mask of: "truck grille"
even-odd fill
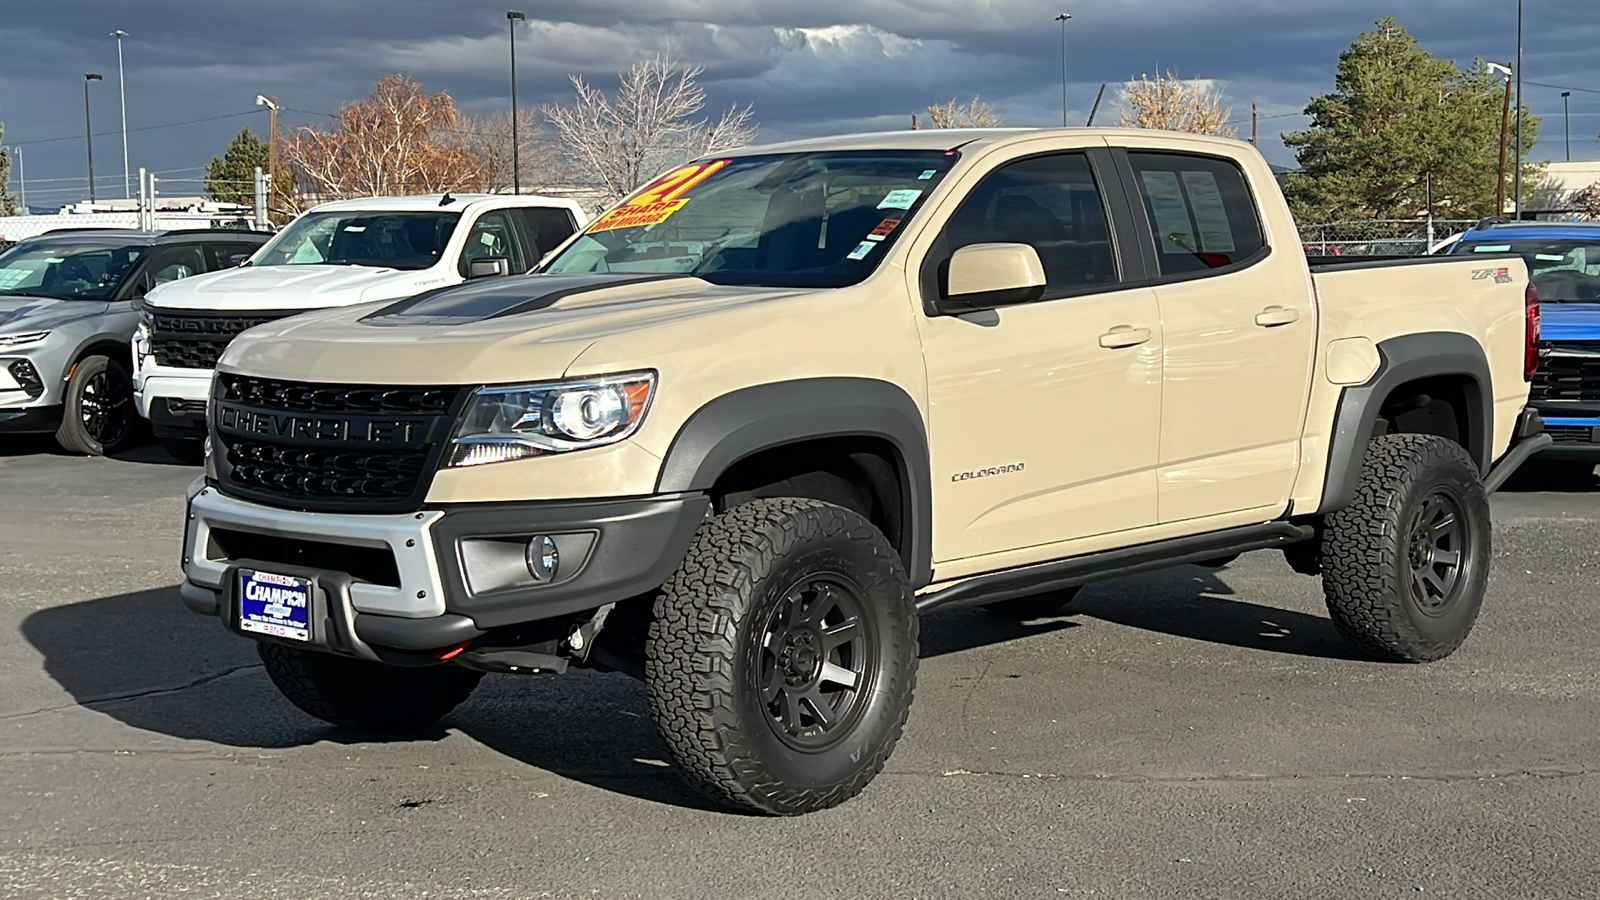
[[[1551,436],[1554,443],[1558,445],[1589,444],[1594,443],[1597,429],[1591,426],[1551,425],[1547,424],[1544,431]]]
[[[250,311],[235,313],[206,312],[202,313],[156,313],[150,335],[152,353],[158,365],[179,368],[212,369],[227,346],[238,334],[249,328],[305,311],[291,310],[287,311]]]
[[[264,379],[222,373],[215,382],[211,425],[221,488],[227,493],[276,505],[319,510],[355,509],[365,512],[407,510],[419,507],[449,436],[465,388],[326,384]]]
[[[1581,342],[1547,346],[1542,355],[1540,366],[1533,380],[1530,391],[1530,401],[1600,401],[1600,342]]]

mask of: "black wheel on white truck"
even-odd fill
[[[1327,517],[1321,548],[1324,594],[1334,625],[1347,640],[1376,659],[1401,662],[1425,662],[1444,658],[1461,645],[1474,625],[1484,597],[1491,560],[1491,530],[1487,495],[1477,467],[1459,443],[1422,433],[1378,436],[1368,446],[1353,503]]]
[[[723,804],[764,814],[795,815],[835,806],[858,793],[880,771],[900,735],[910,707],[917,666],[918,622],[906,573],[898,554],[876,527],[852,511],[813,499],[761,499],[734,508],[703,524],[684,560],[658,596],[646,646],[645,671],[653,718],[681,771],[695,788]]]

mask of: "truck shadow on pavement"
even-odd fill
[[[71,694],[77,704],[144,731],[246,749],[286,749],[330,742],[341,744],[407,743],[444,740],[451,728],[516,761],[597,788],[670,805],[709,808],[671,769],[668,753],[651,723],[644,686],[622,674],[578,670],[564,676],[488,676],[469,700],[437,726],[422,731],[377,735],[327,726],[293,708],[271,685],[250,642],[227,633],[214,621],[187,612],[173,587],[123,594],[38,611],[22,622],[22,635],[41,653],[45,672]],[[1209,571],[1184,569],[1089,588],[1069,615],[1231,646],[1352,660],[1327,619],[1225,599],[1230,588]],[[1021,622],[980,610],[957,610],[925,619],[921,656],[931,658],[1079,627],[1067,617]]]

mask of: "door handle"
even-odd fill
[[[1130,347],[1142,344],[1150,340],[1152,333],[1149,328],[1136,328],[1125,325],[1119,325],[1099,337],[1099,345],[1104,348],[1117,349]]]
[[[1298,321],[1299,317],[1297,310],[1274,305],[1267,307],[1255,317],[1255,323],[1260,326],[1267,327],[1275,327],[1290,324]]]

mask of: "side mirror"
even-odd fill
[[[510,274],[510,260],[505,257],[489,256],[473,258],[468,263],[467,279],[471,280],[485,277],[504,276]]]
[[[969,245],[956,250],[948,265],[948,289],[936,305],[940,313],[951,315],[1037,301],[1042,297],[1046,284],[1045,271],[1036,251],[1031,245],[1020,243],[987,243]]]
[[[228,267],[238,267],[251,257],[252,253],[235,253],[227,256],[227,263]]]

